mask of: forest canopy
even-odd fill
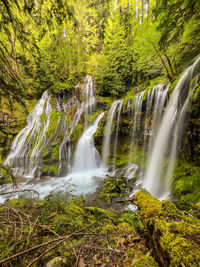
[[[0,4],[0,89],[1,104],[7,102],[8,109],[12,111],[13,102],[19,102],[26,111],[25,99],[38,98],[47,89],[55,93],[70,93],[74,87],[87,73],[95,77],[100,95],[119,97],[133,87],[148,84],[151,80],[161,77],[165,81],[173,81],[200,51],[200,2],[196,0],[164,0],[160,1],[152,0],[120,0],[116,1],[110,0],[45,0],[27,0],[2,0]]]

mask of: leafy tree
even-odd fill
[[[131,84],[132,80],[132,57],[131,48],[127,44],[127,38],[125,28],[122,22],[119,9],[115,9],[110,16],[107,22],[105,30],[105,35],[103,47],[96,74],[97,76],[97,81],[100,88],[100,93],[104,95],[109,95],[120,96],[120,94],[124,93]]]

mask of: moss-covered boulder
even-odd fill
[[[135,202],[138,207],[138,212],[145,226],[146,232],[146,238],[149,245],[153,250],[153,253],[157,261],[162,266],[199,266],[200,258],[199,242],[200,234],[200,220],[184,212],[179,210],[173,203],[168,200],[160,201],[155,198],[149,194],[145,192],[138,192],[136,195],[136,200]]]

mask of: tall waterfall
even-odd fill
[[[30,113],[27,118],[27,126],[23,129],[21,131],[17,136],[14,141],[12,145],[11,150],[5,162],[7,164],[14,167],[14,174],[20,175],[29,176],[33,177],[41,161],[41,151],[43,147],[46,137],[50,122],[50,115],[52,111],[51,103],[50,101],[51,95],[46,91],[38,103],[35,107]],[[35,143],[32,150],[33,139]],[[41,119],[43,115],[44,119]]]
[[[192,94],[197,82],[197,79],[195,79],[198,73],[197,72],[200,62],[200,56],[185,72],[180,79],[175,87],[171,96],[164,115],[162,119],[156,139],[154,144],[146,174],[143,183],[145,188],[152,194],[157,197],[161,197],[169,192],[170,188],[170,182],[174,167],[176,154],[177,146],[181,133],[182,125],[184,121],[186,110]],[[164,159],[166,164],[168,158],[168,162],[167,166],[164,166]]]

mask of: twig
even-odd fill
[[[0,261],[0,264],[4,263],[12,259],[27,253],[38,248],[40,248],[48,245],[54,242],[59,241],[60,241],[59,244],[57,242],[56,246],[57,246],[63,242],[65,241],[72,236],[85,229],[89,227],[95,223],[95,222],[87,226],[79,230],[78,230],[70,235],[65,236],[63,237],[57,238],[41,244],[35,246],[20,252],[9,257]],[[27,266],[27,267],[30,266],[36,261],[39,259],[37,258],[38,259],[34,259],[36,260]],[[45,252],[44,256],[46,254]]]
[[[13,174],[10,168],[5,165],[1,163],[0,164],[0,168],[4,169],[11,177],[14,189],[15,188],[17,188],[17,185],[16,178]]]
[[[80,229],[81,230],[78,230],[71,234],[63,238],[65,239],[61,240],[53,246],[47,250],[45,251],[41,254],[40,255],[40,256],[34,259],[27,267],[29,267],[40,259],[45,255],[58,246],[61,245],[61,244],[72,236],[89,227],[95,223],[96,222],[92,223],[89,225],[85,227]]]
[[[15,194],[15,193],[26,192],[33,192],[37,194],[38,196],[38,200],[39,202],[40,196],[39,192],[33,189],[24,189],[22,190],[17,190],[9,192],[0,192],[0,195]]]

